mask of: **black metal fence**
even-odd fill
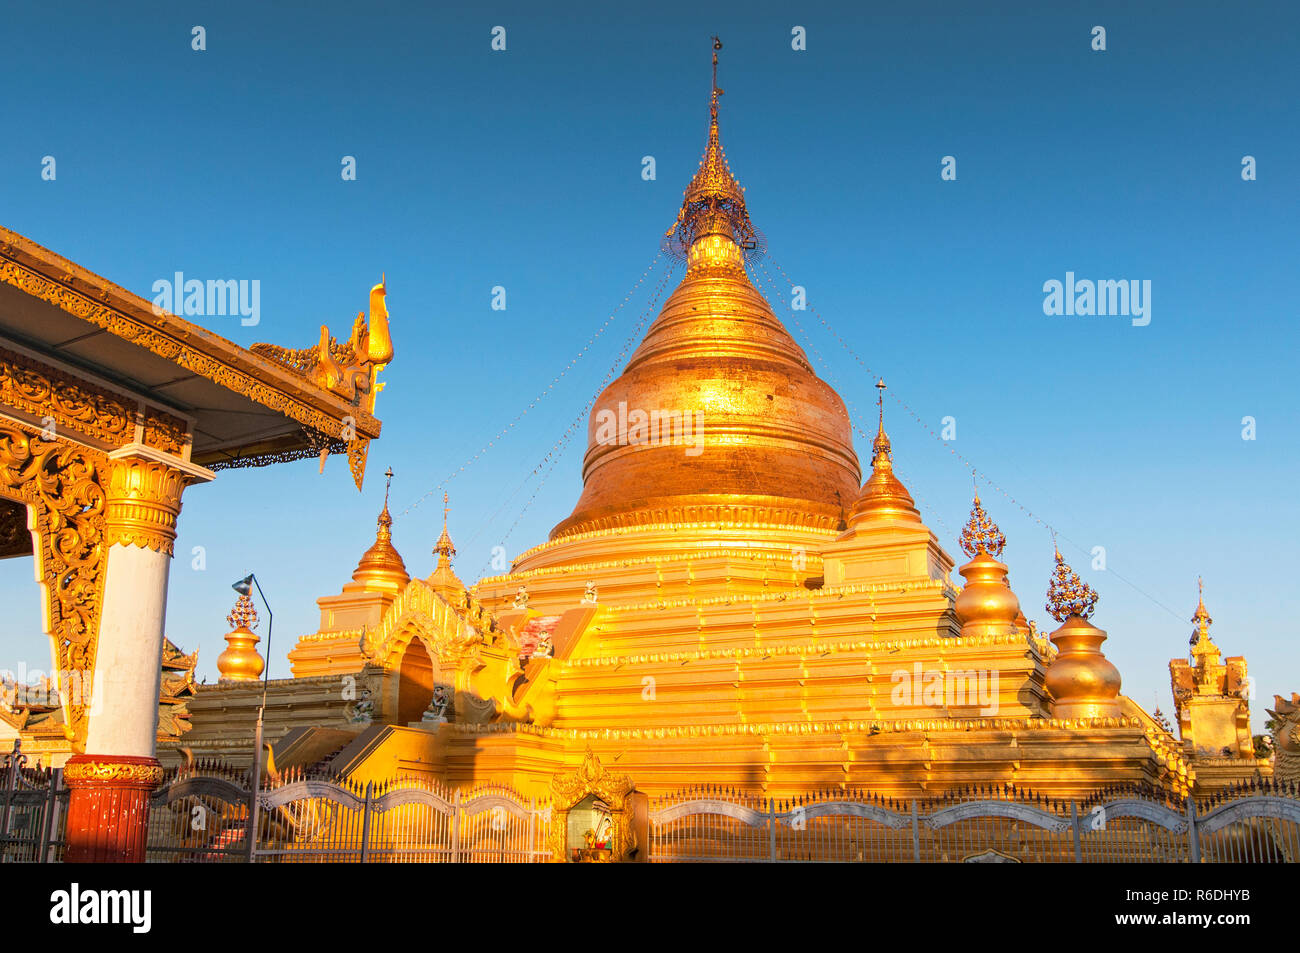
[[[1294,862],[1300,859],[1300,793],[1294,785],[1262,781],[1223,792],[1205,801],[1175,799],[1162,792],[1129,788],[1110,789],[1083,800],[1050,799],[1010,787],[985,787],[936,798],[892,799],[865,792],[828,791],[791,800],[779,801],[712,787],[697,788],[655,800],[650,809],[650,859],[659,862],[743,861],[760,862],[838,861],[849,862],[1115,862],[1218,863]]]
[[[55,862],[62,859],[68,792],[62,784],[62,770],[28,767],[28,758],[21,752],[19,742],[15,740],[13,751],[0,759],[0,772],[3,776],[3,801],[0,805],[0,862]]]
[[[654,800],[648,814],[651,861],[1142,862],[1201,863],[1295,862],[1300,859],[1300,792],[1295,784],[1258,781],[1199,800],[1174,798],[1163,792],[1116,787],[1076,801],[1045,798],[1009,787],[973,789],[930,799],[892,799],[864,792],[832,791],[781,801],[705,786]],[[551,860],[551,807],[497,785],[461,792],[417,780],[361,785],[289,772],[258,792],[256,812],[247,772],[209,761],[167,773],[151,796],[146,858],[150,862],[231,863],[264,862],[533,862]],[[0,862],[59,862],[63,856],[68,795],[60,770],[30,768],[16,741],[13,752],[0,758]]]

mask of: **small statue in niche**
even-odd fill
[[[597,604],[598,596],[597,586],[593,580],[589,580],[586,584],[585,592],[582,601],[582,605],[591,605],[593,606]]]
[[[363,689],[360,697],[354,704],[348,718],[349,723],[365,726],[370,724],[373,719],[374,709],[374,704],[371,698],[371,693],[369,689]]]
[[[446,712],[450,704],[450,694],[446,686],[435,686],[431,702],[420,718],[423,723],[443,724],[447,722]]]
[[[528,592],[524,586],[520,586],[518,589],[514,599],[514,608],[519,609],[523,609],[527,607],[529,600]]]
[[[533,658],[551,658],[553,655],[553,647],[550,635],[546,634],[540,638],[532,654]]]

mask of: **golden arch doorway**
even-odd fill
[[[403,726],[420,722],[423,714],[432,700],[434,688],[434,667],[430,656],[421,639],[413,637],[404,649],[398,670],[396,707],[397,713],[395,723]]]

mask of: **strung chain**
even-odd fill
[[[586,343],[568,363],[533,400],[498,433],[456,470],[421,496],[399,514],[399,518],[419,507],[427,498],[445,489],[446,485],[466,470],[518,424],[535,406],[543,400],[566,375],[585,355],[613,322],[624,307],[632,298],[648,276],[655,268],[664,254],[660,250],[624,298],[614,309]]]
[[[502,538],[499,545],[504,546],[546,483],[579,425],[588,420],[592,407],[606,387],[623,366],[627,352],[641,339],[642,331],[652,315],[656,314],[656,307],[676,270],[676,263],[670,260],[647,304],[591,398],[574,418],[564,432],[539,463],[524,479],[510,498],[514,497],[528,480],[539,472],[549,461],[549,465],[521,510]],[[490,558],[477,575],[482,576],[492,564]]]
[[[575,429],[586,417],[587,411],[586,407],[577,414],[563,434],[551,447],[539,463],[528,473],[488,519],[482,522],[478,530],[470,540],[470,546],[497,519],[533,476],[537,475],[548,462],[554,466]],[[620,366],[622,357],[630,346],[629,342],[639,339],[639,333],[656,304],[675,268],[675,262],[669,261],[665,270],[633,329],[614,360],[615,369]],[[597,396],[604,386],[603,382]],[[548,476],[551,468],[547,468]],[[609,380],[609,374],[604,381]]]
[[[914,410],[898,395],[896,388],[890,388],[890,397],[967,469],[1021,510],[1028,517],[1052,533],[1059,536],[1080,552],[1091,555],[1091,551],[1069,538],[1035,514],[952,446],[952,442],[945,440]],[[879,377],[862,359],[837,331],[809,304],[808,309],[851,357],[873,378]],[[1112,569],[1107,568],[1106,572],[1154,604],[1181,621],[1182,616]],[[795,284],[781,266],[769,256],[768,260],[793,289]]]
[[[800,335],[804,339],[823,370],[824,379],[833,385],[837,383],[828,363],[817,347],[812,338],[803,327],[794,309],[787,306],[785,310],[791,317]],[[866,444],[870,445],[875,439],[876,434],[869,434],[858,425],[856,420],[860,419],[849,398],[840,391],[840,395],[847,409],[844,415],[851,427]],[[930,507],[922,497],[909,487],[915,500],[937,523],[947,538],[953,534],[935,507]],[[784,299],[784,295],[780,294],[779,288],[763,263],[758,262],[764,278],[775,299]]]

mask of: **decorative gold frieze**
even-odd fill
[[[163,779],[163,768],[155,762],[151,764],[122,761],[112,761],[72,760],[64,767],[64,777],[67,782],[73,784],[90,782],[155,786]]]
[[[114,446],[130,442],[134,438],[135,406],[116,393],[76,378],[47,364],[0,347],[0,403],[41,418],[51,417],[57,426],[64,426]]]
[[[184,420],[157,409],[150,407],[143,412],[143,437],[146,444],[168,453],[179,456],[183,454],[187,441],[188,426]]]
[[[187,370],[288,417],[330,439],[348,443],[350,469],[359,488],[363,472],[366,443],[380,432],[380,425],[367,408],[356,406],[350,412],[352,434],[345,438],[340,420],[263,381],[265,361],[246,357],[234,347],[170,315],[129,314],[68,286],[79,278],[67,273],[56,281],[11,258],[16,254],[32,254],[21,242],[3,241],[0,247],[0,280],[91,324],[162,357]],[[220,360],[181,340],[197,331],[227,347],[231,360]]]

